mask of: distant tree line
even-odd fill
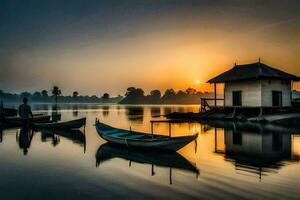
[[[71,95],[64,96],[62,92],[58,86],[54,86],[51,90],[49,94],[47,90],[37,91],[32,93],[28,92],[23,92],[19,94],[5,92],[0,89],[0,101],[7,102],[21,102],[22,97],[27,97],[30,102],[49,103],[108,103],[131,104],[200,104],[200,98],[212,98],[214,93],[208,92],[202,92],[192,88],[189,88],[183,91],[183,90],[176,91],[173,89],[167,89],[163,94],[158,90],[153,90],[146,96],[144,90],[140,88],[130,87],[126,90],[125,97],[119,95],[116,97],[111,97],[108,93],[98,96],[94,95],[90,96],[86,95],[80,95],[78,91],[74,91]]]
[[[153,90],[147,95],[145,95],[143,89],[139,88],[131,87],[129,87],[126,92],[125,97],[118,103],[123,104],[199,104],[201,98],[211,98],[213,97],[213,93],[209,92],[205,92],[197,91],[197,90],[193,88],[189,88],[184,91],[182,90],[176,91],[173,89],[167,89],[163,94],[158,90]]]
[[[28,98],[30,102],[52,103],[60,102],[58,103],[117,103],[122,100],[122,96],[112,97],[107,93],[103,93],[105,94],[99,96],[93,95],[92,96],[84,95],[86,96],[80,95],[78,91],[74,91],[72,95],[63,96],[62,92],[58,86],[54,86],[50,92],[49,94],[47,90],[37,91],[32,93],[28,92],[23,92],[19,94],[13,93],[3,92],[5,91],[0,90],[0,101],[7,102],[20,102],[22,98],[26,97]]]

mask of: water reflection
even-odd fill
[[[165,115],[168,114],[172,113],[172,111],[171,107],[164,107],[164,113]]]
[[[24,156],[25,154],[26,156],[30,148],[32,141],[33,138],[36,133],[40,133],[41,138],[41,142],[51,142],[51,143],[54,147],[60,144],[60,137],[73,142],[73,144],[79,145],[79,146],[83,147],[85,154],[86,148],[86,138],[85,133],[79,130],[51,130],[43,129],[39,131],[41,132],[35,132],[31,129],[21,128],[19,133],[17,132],[16,136],[20,149],[23,149]],[[2,133],[1,131],[1,143],[2,141]]]
[[[160,116],[161,115],[160,108],[160,107],[155,106],[150,108],[152,118],[153,117]]]
[[[231,122],[233,123],[219,122],[211,122],[210,125],[215,125],[215,153],[224,154],[225,160],[233,163],[237,172],[248,174],[250,173],[258,175],[260,180],[265,175],[271,173],[275,173],[283,166],[287,164],[285,161],[293,161],[292,154],[292,139],[290,130],[288,128],[271,125],[265,125],[254,123],[239,123]],[[223,137],[224,145],[220,145],[219,135],[217,126],[224,128]],[[218,146],[223,146],[223,149],[218,148]]]
[[[41,131],[41,141],[44,142],[50,141],[52,141],[53,146],[55,146],[60,143],[60,138],[57,136],[60,136],[64,138],[73,142],[73,143],[84,147],[84,153],[86,149],[86,138],[85,133],[79,130],[55,130],[55,131],[44,129],[42,130]]]
[[[198,145],[190,144],[172,155],[165,155],[161,153],[151,154],[141,151],[134,152],[130,150],[111,147],[106,144],[99,148],[105,141],[99,137],[93,125],[96,117],[113,126],[128,129],[151,133],[151,126],[150,121],[153,114],[168,112],[179,110],[179,106],[137,106],[109,105],[109,114],[104,118],[103,105],[79,104],[60,104],[62,121],[74,120],[74,114],[80,117],[87,117],[86,138],[84,133],[62,133],[54,131],[49,131],[36,132],[33,136],[30,132],[23,134],[19,133],[16,141],[16,131],[21,132],[18,128],[3,129],[2,140],[0,144],[0,152],[1,160],[0,169],[2,173],[0,183],[2,187],[0,194],[0,199],[22,199],[23,196],[44,198],[50,187],[53,195],[45,199],[62,199],[67,196],[73,199],[85,198],[96,199],[105,193],[107,198],[118,199],[125,196],[132,199],[137,196],[147,199],[165,198],[192,199],[275,199],[298,199],[300,194],[298,188],[300,177],[298,172],[300,168],[299,162],[300,154],[300,135],[295,135],[300,131],[292,127],[279,127],[272,125],[256,125],[249,123],[239,123],[211,122],[172,124],[172,136],[188,135],[199,131]],[[154,132],[163,135],[168,135],[168,124],[154,123]],[[35,113],[46,112],[51,115],[51,105],[37,105],[40,110],[34,109]],[[183,106],[186,112],[192,109],[196,111],[200,107]],[[197,168],[201,169],[201,175],[198,179],[194,178],[198,172]],[[11,188],[22,188],[17,192],[11,192]],[[100,165],[98,170],[94,168],[96,158],[96,165]],[[24,184],[24,180],[31,180],[29,184]],[[22,156],[24,149],[28,156]],[[170,183],[177,183],[169,186],[169,178],[171,176]],[[63,184],[69,187],[59,187]],[[32,187],[37,189],[32,193]],[[189,160],[198,164],[191,164]]]
[[[109,115],[109,111],[110,107],[107,105],[106,105],[102,107],[102,113],[104,117],[107,117]]]
[[[128,149],[120,146],[116,146],[109,143],[105,143],[99,147],[96,153],[96,167],[99,167],[103,163],[107,161],[113,160],[115,158],[120,158],[129,161],[129,167],[131,167],[132,162],[138,163],[146,165],[146,164],[151,165],[151,175],[154,176],[155,174],[154,170],[154,166],[170,168],[170,184],[172,184],[172,169],[176,169],[188,171],[196,174],[197,178],[199,174],[199,169],[195,165],[190,162],[177,152],[167,151],[147,151],[132,149]]]
[[[55,104],[53,104],[52,107],[51,115],[51,119],[56,122],[61,120],[61,114],[60,110],[61,110],[59,106]]]
[[[0,143],[2,143],[3,139],[3,128],[1,124],[0,126]]]
[[[144,107],[142,106],[126,106],[126,114],[127,118],[129,121],[137,123],[142,124],[144,119]]]
[[[56,135],[51,132],[47,131],[45,131],[41,130],[41,142],[46,142],[50,141],[54,147],[58,145],[60,142],[60,138]]]
[[[72,107],[72,111],[73,117],[78,117],[78,104],[74,104]]]
[[[21,129],[19,134],[17,134],[17,139],[19,144],[19,148],[22,149],[23,149],[23,154],[27,156],[28,150],[30,147],[32,139],[34,135],[34,134],[33,130],[29,129],[25,127],[24,127],[22,128]]]

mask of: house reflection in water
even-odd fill
[[[272,173],[276,173],[282,166],[287,164],[292,161],[298,160],[298,156],[293,152],[293,146],[298,145],[293,142],[294,135],[291,134],[291,130],[287,128],[270,125],[265,125],[249,123],[237,123],[233,122],[231,123],[219,123],[215,124],[215,127],[224,128],[224,140],[223,138],[224,145],[220,145],[220,135],[217,128],[215,128],[215,153],[224,154],[225,160],[233,163],[238,173],[247,175],[252,174],[257,174],[260,180],[265,175]],[[220,149],[219,146],[223,146],[223,149]]]

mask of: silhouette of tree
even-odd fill
[[[176,96],[181,97],[182,96],[186,96],[187,94],[185,91],[181,90],[180,90],[176,92]]]
[[[187,90],[186,88],[186,93],[189,95],[193,95],[197,93],[197,90],[193,88],[188,88]]]
[[[150,96],[148,96],[150,102],[148,103],[155,103],[153,104],[160,103],[161,93],[159,90],[153,90],[150,92]]]
[[[0,91],[0,102],[2,102],[4,97],[5,97],[5,93],[1,90]]]
[[[31,94],[30,93],[25,91],[26,92],[23,92],[20,94],[21,98],[27,97],[25,98],[27,98],[31,96]]]
[[[174,89],[170,88],[172,89],[167,89],[164,94],[162,98],[166,99],[174,97],[176,95],[176,91],[175,93]]]
[[[55,96],[55,101],[57,106],[57,102],[58,96],[60,96],[62,93],[58,86],[54,86],[52,90],[52,95]]]
[[[32,97],[34,101],[39,101],[40,100],[42,96],[41,92],[36,91],[36,92],[33,93],[33,97]]]
[[[140,104],[141,103],[145,102],[145,99],[144,92],[141,88],[129,87],[127,90],[126,95],[125,93],[125,98],[120,101],[121,104],[132,103]]]
[[[44,90],[41,91],[42,97],[47,98],[48,96],[48,91]]]
[[[127,90],[126,94],[124,95],[127,97],[136,97],[134,98],[144,97],[144,91],[140,88],[129,87]]]
[[[76,91],[74,91],[73,94],[73,100],[77,101],[78,100],[78,96],[80,94]]]
[[[110,100],[110,95],[108,93],[104,93],[101,98],[103,102],[108,102],[109,98]]]
[[[162,102],[165,103],[172,103],[175,96],[176,96],[176,91],[175,93],[174,89],[170,88],[171,89],[167,89],[162,97]]]
[[[150,93],[151,96],[158,99],[161,97],[161,92],[158,90],[152,90]]]
[[[31,94],[28,92],[24,92],[20,94],[8,93],[0,90],[0,101],[7,102],[19,102],[21,97],[26,97],[30,99],[30,100],[52,102],[55,96],[55,101],[57,105],[58,96],[61,102],[74,102],[75,98],[79,102],[93,103],[98,102],[104,102],[104,101],[123,104],[173,104],[198,104],[201,97],[208,98],[213,97],[213,93],[209,92],[204,92],[197,91],[192,88],[188,88],[185,90],[181,90],[177,92],[171,88],[166,90],[162,97],[159,90],[153,90],[145,97],[144,92],[141,88],[129,87],[126,92],[125,97],[120,96],[112,97],[107,93],[103,94],[100,98],[94,95],[90,96],[79,96],[78,92],[74,91],[72,96],[61,96],[61,90],[56,86],[55,85],[51,91],[53,96],[49,96],[47,90],[38,91]]]

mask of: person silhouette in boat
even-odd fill
[[[23,126],[27,127],[28,129],[29,121],[33,119],[33,115],[31,109],[31,108],[28,104],[28,100],[25,96],[23,99],[23,104],[20,105],[19,108],[18,112],[23,124]]]

